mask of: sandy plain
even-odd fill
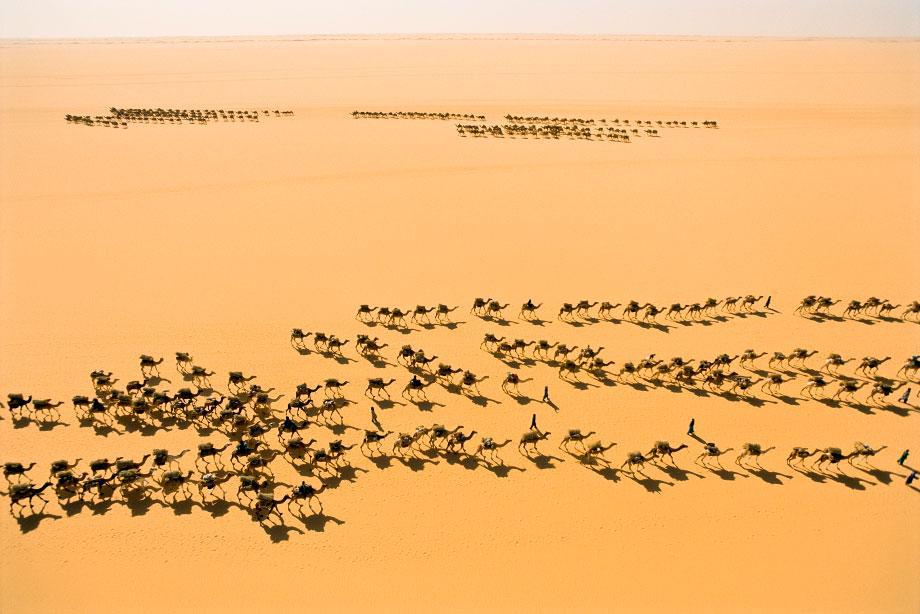
[[[386,428],[400,431],[439,421],[516,439],[536,411],[541,427],[555,434],[544,450],[562,460],[543,470],[506,448],[507,478],[444,459],[417,472],[397,462],[382,470],[357,455],[357,478],[323,494],[326,519],[269,534],[237,508],[216,518],[200,508],[140,507],[64,514],[53,502],[36,523],[0,513],[0,612],[211,611],[320,609],[394,611],[499,611],[916,612],[920,606],[918,492],[905,486],[894,458],[905,447],[920,455],[918,413],[867,412],[810,401],[754,404],[620,385],[573,389],[543,365],[522,368],[522,391],[536,398],[548,383],[560,413],[540,403],[518,404],[498,389],[507,367],[478,348],[483,332],[606,346],[605,356],[620,363],[652,353],[702,358],[750,348],[785,351],[799,346],[851,356],[894,355],[884,374],[920,348],[918,326],[905,323],[812,322],[791,315],[799,297],[816,292],[847,299],[878,295],[900,304],[919,298],[920,272],[915,255],[920,228],[920,43],[910,40],[419,38],[339,39],[4,42],[0,47],[0,390],[61,399],[92,392],[87,373],[100,367],[135,380],[139,353],[166,356],[163,375],[175,378],[172,353],[185,350],[212,370],[221,389],[229,369],[251,372],[289,397],[295,384],[333,376],[359,383],[374,375],[408,379],[403,368],[375,369],[347,348],[348,364],[294,352],[287,339],[293,325],[351,338],[367,329],[352,318],[358,303],[402,305],[442,302],[458,305],[456,330],[370,331],[390,344],[410,343],[490,378],[481,389],[498,402],[484,406],[432,389],[433,412],[407,405],[379,412]],[[779,447],[762,461],[774,477],[734,475],[725,480],[692,464],[693,453],[678,454],[682,480],[651,468],[653,491],[621,474],[607,480],[556,449],[556,435],[575,426],[620,443],[608,455],[615,460],[660,438],[699,445],[683,436],[691,415],[702,437],[736,449],[747,440]],[[720,130],[677,130],[629,144],[567,140],[460,138],[449,121],[352,120],[353,109],[477,112],[496,122],[508,114],[720,121]],[[772,295],[778,314],[658,330],[605,322],[576,328],[549,318],[564,300],[683,302],[748,293]],[[78,425],[65,405],[65,426],[14,428],[6,411],[0,424],[1,459],[46,462],[61,457],[139,456],[154,447],[191,448],[202,438],[192,429],[100,436]],[[112,106],[287,108],[295,117],[251,124],[136,126],[123,130],[68,125],[64,113],[97,114]],[[782,459],[791,445],[849,447],[855,439],[890,447],[876,459],[877,475],[846,468],[858,480],[817,482],[788,469]],[[543,328],[515,321],[503,329],[467,314],[473,296],[494,296],[516,307],[529,297],[546,304]],[[363,386],[351,384],[346,423],[370,428]],[[278,459],[279,480],[295,479]]]

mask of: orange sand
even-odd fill
[[[357,479],[321,496],[331,521],[269,535],[237,509],[216,519],[197,507],[183,515],[158,505],[135,517],[125,506],[21,525],[0,512],[0,612],[292,610],[491,611],[916,612],[920,607],[918,498],[893,460],[907,446],[920,456],[919,417],[829,408],[819,403],[751,405],[659,389],[641,392],[622,386],[575,390],[544,366],[522,369],[522,391],[538,397],[545,382],[562,410],[514,403],[498,389],[506,367],[477,348],[484,332],[607,346],[604,355],[620,364],[652,352],[701,358],[751,348],[786,351],[799,346],[851,355],[893,355],[883,375],[920,347],[917,325],[810,322],[790,315],[799,297],[813,292],[854,299],[876,294],[902,304],[920,295],[916,247],[920,232],[920,42],[911,41],[636,40],[367,40],[2,44],[0,50],[0,390],[61,399],[91,392],[88,372],[99,367],[136,380],[139,353],[167,356],[163,375],[174,378],[172,352],[184,350],[221,375],[239,368],[289,396],[295,383],[335,376],[358,383],[376,374],[406,380],[405,370],[299,356],[287,343],[292,325],[352,337],[367,329],[352,319],[357,304],[459,303],[459,328],[398,334],[374,329],[389,344],[410,343],[491,378],[480,387],[499,403],[484,408],[432,387],[431,399],[446,405],[426,414],[408,405],[380,412],[385,427],[400,431],[436,421],[515,439],[535,412],[554,437],[543,449],[565,459],[542,471],[506,447],[501,456],[519,468],[504,478],[444,461],[415,472],[397,462],[383,471],[356,455]],[[556,450],[558,433],[580,426],[620,443],[607,455],[615,461],[661,437],[678,444],[692,415],[702,437],[736,449],[747,440],[779,447],[762,460],[767,469],[791,475],[782,460],[791,445],[848,447],[857,439],[889,447],[874,464],[893,473],[890,485],[848,467],[860,488],[796,476],[773,485],[753,476],[724,480],[691,464],[698,444],[676,456],[680,465],[702,476],[679,482],[651,467],[646,473],[666,482],[656,494],[623,476],[607,481]],[[772,294],[780,315],[655,331],[628,325],[515,324],[501,330],[466,314],[473,296],[495,296],[517,308],[528,296],[551,307],[576,299],[683,302],[747,293]],[[720,121],[720,131],[684,130],[629,145],[563,140],[459,138],[448,121],[351,120],[352,109],[514,114]],[[6,409],[0,426],[1,460],[39,461],[36,480],[55,457],[139,456],[154,447],[195,448],[195,430],[99,437],[77,426],[67,402],[64,427],[13,429]],[[122,130],[66,125],[64,113],[100,114],[110,106],[291,108],[297,116],[253,125],[135,126]],[[363,385],[352,384],[346,422],[369,428]],[[295,479],[279,459],[274,466],[280,481]]]

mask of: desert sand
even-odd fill
[[[430,412],[408,404],[378,411],[385,428],[398,431],[438,422],[516,441],[536,411],[541,429],[554,432],[542,451],[558,458],[543,470],[508,446],[501,457],[517,468],[504,475],[443,457],[416,470],[395,460],[382,469],[351,451],[357,474],[321,495],[325,517],[268,532],[238,508],[216,517],[199,506],[122,505],[64,513],[52,495],[44,516],[20,521],[0,511],[0,612],[41,612],[294,610],[452,611],[915,612],[919,609],[920,498],[894,460],[904,447],[920,458],[918,411],[864,411],[807,400],[758,403],[624,385],[575,388],[545,365],[521,366],[521,391],[535,400],[516,402],[499,389],[508,367],[478,347],[484,333],[598,346],[618,365],[648,355],[706,358],[751,348],[772,352],[801,347],[851,356],[893,356],[879,373],[893,376],[902,360],[920,348],[919,326],[905,322],[811,321],[791,313],[807,293],[859,299],[874,295],[902,304],[920,298],[916,245],[920,232],[920,44],[915,40],[796,40],[473,37],[331,39],[2,42],[0,55],[0,392],[63,400],[63,426],[15,428],[6,409],[0,422],[0,461],[37,461],[37,481],[56,458],[139,457],[156,446],[178,451],[207,439],[192,429],[98,435],[75,420],[69,398],[92,393],[89,371],[108,369],[124,382],[139,378],[137,355],[165,356],[161,371],[179,387],[172,356],[182,350],[215,372],[215,388],[226,389],[226,372],[241,369],[290,398],[296,383],[349,379],[345,423],[371,429],[363,383],[369,377],[409,379],[403,367],[375,368],[353,352],[357,333],[378,335],[392,347],[407,343],[482,375],[486,407],[432,386]],[[474,113],[499,123],[504,114],[719,121],[719,130],[685,129],[628,144],[579,140],[462,138],[449,121],[351,119],[354,109]],[[776,314],[660,329],[602,322],[573,327],[554,318],[560,304],[580,300],[687,302],[747,293],[772,296]],[[674,456],[685,473],[646,468],[651,482],[590,470],[557,449],[559,435],[576,426],[618,443],[607,455],[617,467],[628,452],[661,439],[692,446]],[[99,114],[111,107],[292,109],[295,116],[271,121],[101,128],[67,124],[64,114]],[[788,468],[783,459],[793,445],[851,447],[856,440],[889,447],[874,459],[875,473],[840,465],[852,478],[816,480]],[[355,321],[358,304],[413,306],[439,302],[457,305],[457,327],[399,333]],[[701,437],[736,450],[747,440],[778,447],[761,459],[769,473],[757,476],[736,467],[729,453],[722,476],[692,464],[700,445],[684,435],[691,416]],[[347,364],[291,349],[292,326],[350,338]],[[467,313],[476,295],[511,303],[505,328]],[[514,318],[526,299],[544,303],[542,327]],[[272,465],[280,482],[298,477],[280,458]],[[548,384],[559,413],[538,400]],[[315,426],[310,433],[324,444],[337,436]],[[347,430],[340,437],[357,442],[361,431]]]

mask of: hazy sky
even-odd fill
[[[135,36],[331,34],[358,33],[528,33],[795,36],[920,36],[920,0],[432,0],[0,0],[0,38],[80,37],[130,37]]]

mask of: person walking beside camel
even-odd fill
[[[542,402],[547,403],[551,403],[551,399],[550,401],[548,386],[545,386],[544,389],[543,395]]]
[[[899,399],[899,402],[903,404],[907,404],[911,392],[911,388],[907,388],[904,393],[903,393]]]
[[[687,434],[692,436],[695,433],[694,429],[695,425],[695,418],[691,418],[689,425]]]
[[[912,471],[910,475],[907,477],[906,481],[906,485],[910,486],[915,479],[917,475],[917,471]]]
[[[904,466],[904,464],[906,461],[909,455],[909,449],[905,449],[898,459],[897,462],[900,466]]]
[[[531,430],[538,430],[536,420],[537,416],[535,412],[532,416],[530,427]]]

